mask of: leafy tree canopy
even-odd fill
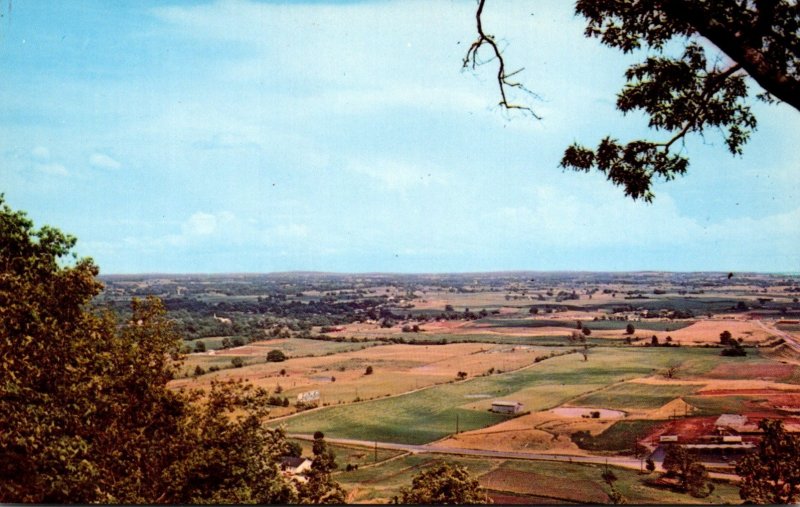
[[[174,391],[166,387],[176,372],[180,342],[159,300],[133,301],[131,319],[119,323],[112,313],[93,310],[89,302],[101,291],[94,262],[69,255],[76,240],[49,226],[36,230],[24,213],[11,210],[0,197],[0,503],[287,503],[305,500],[293,484],[279,474],[278,458],[291,452],[283,432],[263,426],[269,393],[242,383],[213,383],[207,393]]]
[[[477,480],[472,477],[466,468],[458,465],[451,465],[447,463],[440,463],[418,474],[414,477],[410,488],[403,488],[398,499],[401,504],[466,504],[491,503],[491,500],[481,488]]]
[[[781,421],[764,419],[758,425],[765,432],[756,452],[746,456],[737,463],[736,472],[741,477],[740,496],[746,503],[763,504],[794,504],[800,500],[800,437],[786,432]]]
[[[654,177],[670,180],[685,173],[690,162],[679,146],[688,134],[703,134],[709,130],[718,130],[732,155],[739,155],[757,123],[748,103],[748,75],[763,89],[758,98],[767,102],[781,101],[800,111],[800,8],[794,0],[645,0],[636,2],[617,0],[577,0],[575,11],[587,20],[585,36],[598,38],[602,43],[628,53],[641,49],[648,50],[645,60],[628,68],[625,74],[627,83],[617,97],[617,108],[625,114],[640,110],[647,115],[651,129],[666,133],[663,141],[635,140],[625,143],[607,135],[593,150],[576,143],[567,148],[561,161],[561,167],[583,172],[598,169],[614,184],[623,187],[626,195],[650,202],[654,196],[651,189]],[[488,47],[498,65],[497,79],[503,107],[528,111],[538,118],[530,107],[514,103],[508,96],[512,90],[526,90],[522,84],[511,79],[518,71],[506,71],[502,53],[493,36],[484,32],[481,18],[486,0],[479,0],[476,16],[478,36],[469,49],[462,64],[474,67],[479,63],[477,56],[481,47]]]

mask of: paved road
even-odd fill
[[[327,442],[340,444],[362,446],[372,448],[377,447],[383,449],[401,450],[413,453],[429,453],[463,455],[505,459],[517,459],[574,463],[606,464],[641,470],[641,463],[639,459],[617,456],[604,457],[598,456],[581,456],[562,454],[555,454],[528,452],[520,452],[438,447],[428,444],[418,445],[368,441],[352,439],[334,438],[325,437]],[[732,480],[738,479],[737,475],[716,473],[711,472],[710,477]],[[288,437],[309,440],[313,440],[313,436],[308,434],[289,434]]]

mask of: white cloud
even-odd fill
[[[68,170],[62,164],[56,163],[40,163],[34,165],[35,169],[40,172],[45,174],[57,176],[65,176],[69,174]]]
[[[90,165],[96,168],[104,169],[108,169],[115,170],[121,168],[121,163],[117,161],[108,155],[101,153],[94,153],[90,156],[89,161]]]
[[[410,163],[391,160],[379,160],[375,161],[359,160],[354,160],[347,165],[347,169],[351,172],[369,177],[378,182],[385,188],[389,190],[405,190],[418,185],[427,186],[431,184],[446,184],[449,178],[449,174],[435,167],[418,166]]]
[[[235,222],[236,218],[231,212],[224,211],[216,214],[212,213],[198,212],[191,215],[187,221],[182,226],[182,231],[184,236],[208,236],[214,234]]]

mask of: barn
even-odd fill
[[[492,402],[491,410],[492,412],[513,414],[517,414],[522,411],[523,404],[519,402],[513,401],[505,401],[500,400]]]

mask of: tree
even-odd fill
[[[366,367],[364,375],[369,375],[373,374],[373,367],[370,365]]]
[[[628,323],[626,327],[626,334],[631,335],[633,335],[635,331],[635,328],[633,324],[629,323]]]
[[[234,368],[240,368],[244,366],[244,362],[242,358],[240,357],[233,357],[235,358],[231,359],[231,363]]]
[[[732,335],[729,330],[724,330],[720,335],[720,343],[723,345],[728,345],[729,343],[732,339]]]
[[[24,213],[12,211],[0,198],[0,503],[287,503],[299,500],[295,487],[278,473],[277,458],[284,453],[285,433],[264,426],[268,393],[247,384],[213,382],[208,392],[185,392],[166,388],[178,370],[180,341],[159,299],[133,300],[130,318],[120,323],[112,312],[93,309],[89,304],[102,287],[95,277],[99,272],[92,260],[69,255],[76,239],[47,226],[37,230]]]
[[[646,470],[651,473],[656,470],[655,469],[655,463],[653,459],[649,457],[645,460],[646,466]]]
[[[617,108],[624,114],[641,110],[648,116],[650,129],[669,133],[662,141],[636,140],[623,144],[610,136],[605,137],[594,150],[575,144],[565,150],[560,166],[582,172],[598,169],[614,184],[623,187],[626,196],[651,201],[654,196],[651,189],[653,178],[673,179],[687,172],[689,161],[681,152],[680,145],[689,134],[704,135],[707,130],[718,130],[732,155],[740,155],[757,122],[747,103],[748,92],[747,75],[764,90],[757,98],[766,102],[782,101],[800,111],[800,7],[792,0],[758,0],[743,2],[716,0],[646,0],[635,2],[611,0],[577,0],[574,10],[587,20],[585,36],[599,38],[602,43],[628,53],[643,48],[649,50],[645,60],[628,68],[625,74],[627,82],[617,98]],[[536,96],[522,84],[511,79],[520,71],[507,71],[502,53],[494,37],[485,33],[482,22],[485,0],[479,0],[476,15],[478,36],[468,49],[462,66],[475,68],[479,64],[478,51],[486,45],[498,67],[497,78],[502,108],[527,112],[540,119],[531,107],[514,102],[508,95],[516,90]],[[720,53],[708,56],[705,41],[711,42]]]
[[[467,372],[463,371],[459,371],[458,370],[457,375],[458,380],[463,380],[467,378],[468,374]]]
[[[268,352],[266,358],[267,362],[284,362],[287,358],[286,356],[281,350],[275,349]]]
[[[651,338],[651,346],[658,346],[659,344],[658,337],[655,335],[654,334]]]
[[[591,331],[592,332],[590,328],[584,326],[581,330],[581,331],[584,336],[588,336],[591,335]]]
[[[195,345],[195,347],[194,351],[200,353],[205,352],[206,350],[206,346],[204,342],[202,341],[197,341]]]
[[[746,456],[737,463],[736,472],[741,477],[740,488],[740,496],[746,503],[767,504],[794,504],[800,500],[800,436],[787,433],[781,421],[764,419],[758,424],[764,433],[756,452]]]
[[[694,496],[707,496],[713,488],[713,486],[708,485],[708,474],[705,468],[701,463],[697,462],[695,456],[688,450],[684,447],[679,445],[673,445],[668,448],[663,461],[662,465],[666,471],[666,475],[677,477],[682,490]]]
[[[344,504],[346,499],[346,493],[339,484],[332,480],[331,473],[338,468],[333,451],[328,447],[320,431],[318,439],[315,432],[312,448],[312,452],[314,456],[311,468],[306,474],[307,482],[300,485],[299,490],[302,503],[317,504]]]
[[[640,471],[643,471],[644,467],[644,459],[648,458],[651,453],[649,448],[637,442],[635,442],[632,449],[633,454],[636,458],[640,459]]]
[[[447,463],[440,463],[416,475],[413,479],[410,487],[401,488],[399,502],[403,504],[468,504],[491,503],[491,500],[481,488],[478,481],[471,476],[466,468],[459,465],[451,465]]]

